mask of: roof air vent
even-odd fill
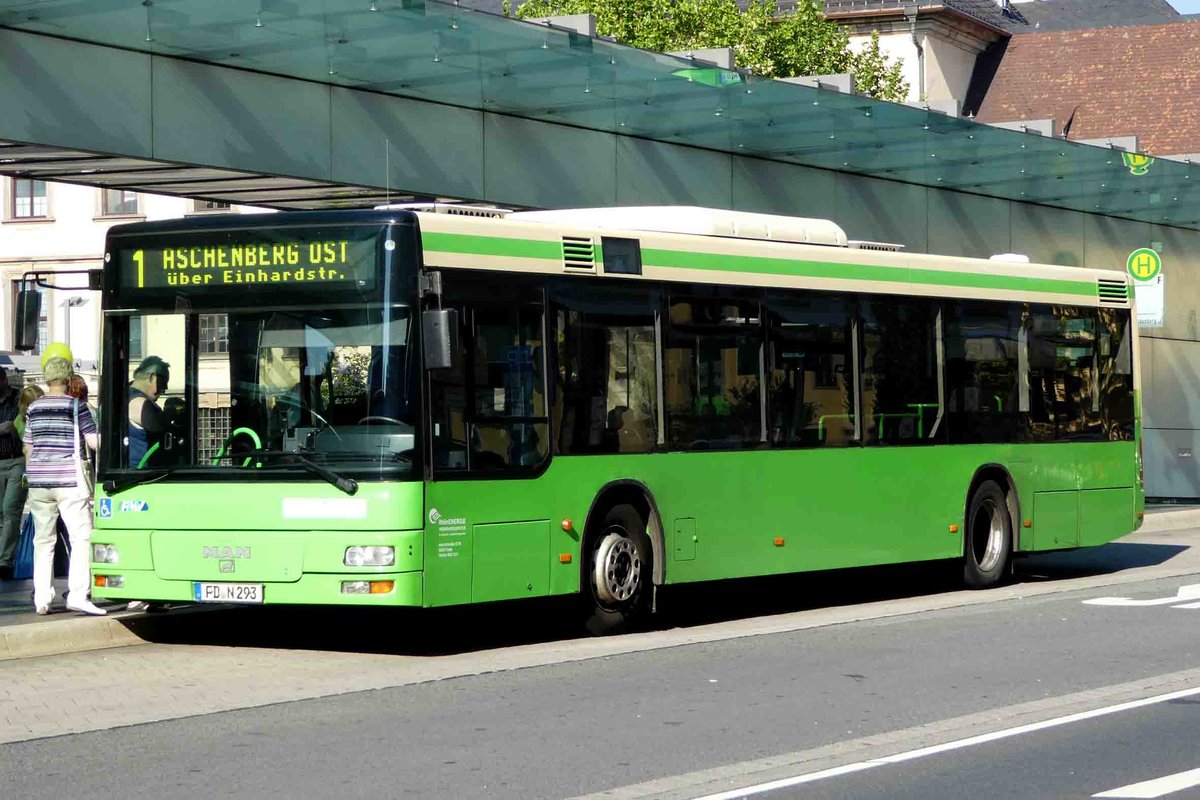
[[[564,268],[569,271],[584,271],[594,273],[596,269],[595,260],[595,244],[593,239],[589,237],[562,236],[562,247]]]
[[[892,243],[856,240],[850,240],[847,246],[851,249],[891,252],[898,252],[903,249],[906,245]]]
[[[1107,279],[1099,279],[1097,289],[1101,305],[1127,306],[1129,301],[1129,287],[1123,280]]]

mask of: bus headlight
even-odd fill
[[[351,546],[345,551],[344,564],[351,567],[378,566],[391,566],[395,564],[395,546]]]
[[[92,544],[92,561],[96,563],[113,564],[118,563],[119,557],[117,548],[113,545],[99,544]]]

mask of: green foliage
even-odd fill
[[[855,76],[856,89],[861,93],[880,99],[889,100],[898,102],[904,100],[907,95],[909,87],[902,77],[900,61],[889,63],[887,57],[880,52],[879,31],[873,31],[870,42],[865,48],[851,57],[851,69]]]
[[[519,6],[515,15],[523,19],[559,15],[592,13],[596,18],[597,32],[628,45],[657,52],[726,47],[733,48],[736,66],[768,78],[827,74],[863,70],[863,76],[855,79],[860,91],[881,99],[902,100],[908,89],[900,78],[900,63],[889,64],[879,49],[878,34],[873,35],[871,45],[859,54],[850,53],[847,29],[826,20],[816,0],[800,0],[792,12],[779,15],[776,0],[751,0],[743,12],[733,0],[528,0]],[[505,13],[510,13],[511,4],[506,0]]]

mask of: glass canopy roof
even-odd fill
[[[1189,163],[1159,159],[1150,164],[1132,163],[1119,151],[988,126],[926,110],[714,68],[561,30],[429,0],[0,0],[0,26],[534,119],[1015,200],[1200,229],[1200,172]]]

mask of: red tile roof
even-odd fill
[[[1062,127],[1075,111],[1068,138],[1075,140],[1137,134],[1141,151],[1162,155],[1200,152],[1200,22],[1183,22],[1168,24],[1020,34],[1013,37],[977,115],[979,120],[992,122],[1052,118]]]

